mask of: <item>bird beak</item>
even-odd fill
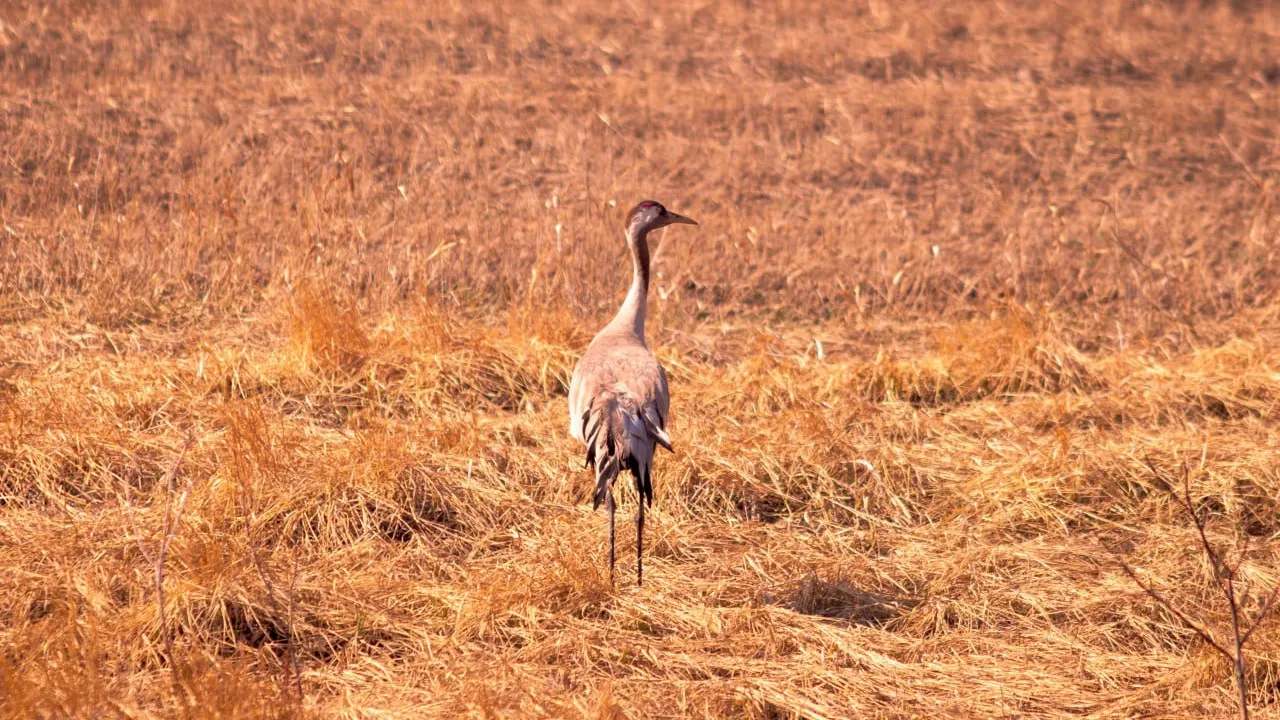
[[[668,224],[682,224],[699,225],[696,221],[691,218],[674,213],[668,211]]]

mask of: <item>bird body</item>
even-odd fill
[[[626,234],[633,262],[633,283],[617,314],[594,338],[574,369],[569,392],[570,435],[586,444],[586,465],[594,465],[596,473],[593,508],[605,504],[609,516],[610,536],[609,562],[611,583],[615,564],[614,501],[611,486],[623,469],[633,474],[638,499],[637,524],[637,580],[642,584],[644,510],[653,501],[652,466],[657,447],[673,448],[666,430],[670,401],[666,373],[645,344],[644,323],[649,275],[649,252],[647,236],[650,231],[673,223],[696,224],[693,220],[670,212],[654,201],[644,201],[628,213]]]

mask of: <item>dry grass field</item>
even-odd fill
[[[1231,666],[1124,573],[1123,559],[1178,611],[1228,638],[1227,606],[1193,528],[1169,492],[1186,477],[1211,541],[1238,561],[1249,614],[1280,576],[1280,7],[1251,2],[761,2],[255,0],[233,5],[201,0],[0,1],[0,715],[16,718],[1229,718],[1237,713]],[[590,511],[591,474],[567,429],[567,376],[595,330],[613,314],[630,278],[620,224],[628,206],[650,197],[701,222],[658,239],[648,338],[671,375],[674,454],[659,454],[644,587],[634,586],[633,492],[622,491],[618,584],[608,584],[605,514]],[[1280,718],[1280,620],[1250,639],[1247,685],[1254,718]]]

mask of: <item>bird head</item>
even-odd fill
[[[653,230],[673,224],[685,224],[698,225],[693,219],[669,211],[660,203],[650,200],[644,200],[637,205],[627,214],[626,227],[629,235],[636,237]]]

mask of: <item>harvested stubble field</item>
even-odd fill
[[[1256,599],[1277,582],[1280,494],[1280,265],[1280,9],[1253,3],[888,3],[464,2],[61,2],[0,5],[0,708],[7,717],[627,717],[886,718],[1233,717],[1231,668],[1123,573],[1122,557],[1182,612],[1224,635],[1229,615],[1193,529],[1166,490],[1186,472],[1211,540],[1243,557],[1240,585]],[[636,588],[624,519],[617,588],[607,582],[604,513],[592,513],[581,448],[567,436],[566,383],[577,354],[617,306],[629,277],[619,224],[626,207],[649,196],[702,222],[660,241],[648,336],[671,375],[674,453],[659,455],[645,587]],[[1280,717],[1280,621],[1251,639],[1248,687],[1255,717]]]

